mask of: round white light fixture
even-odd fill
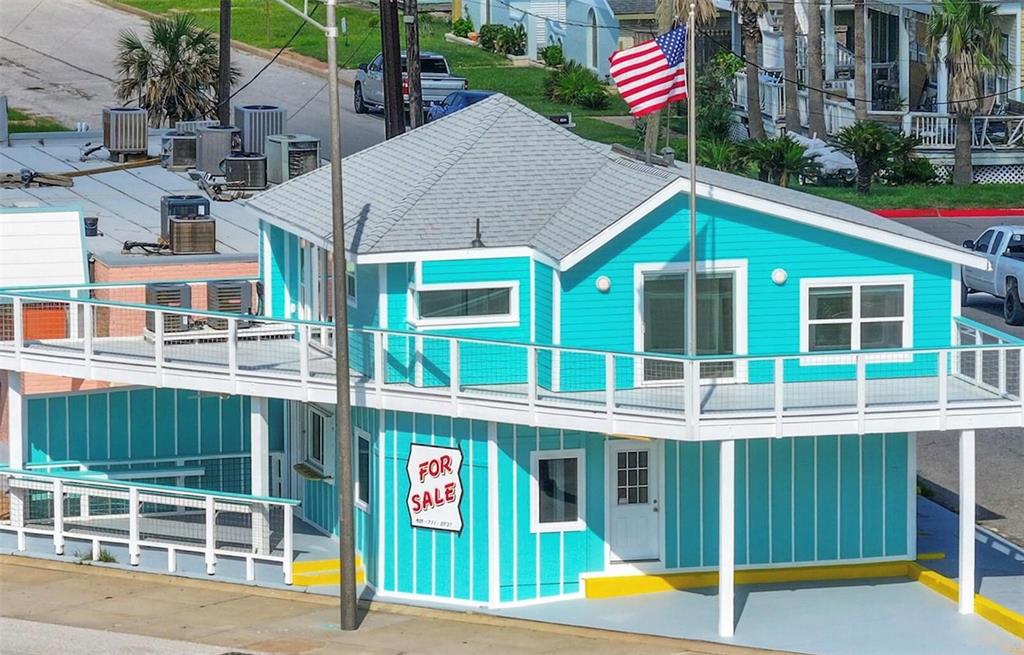
[[[772,281],[777,285],[784,285],[788,278],[788,274],[786,270],[781,268],[777,268],[772,271],[771,276]]]
[[[598,291],[602,293],[606,293],[610,290],[611,286],[611,281],[609,277],[602,275],[595,280],[595,285]]]

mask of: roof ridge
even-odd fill
[[[491,103],[495,106],[488,116],[489,120],[481,119],[477,126],[467,131],[457,145],[450,150],[437,164],[413,186],[409,193],[391,209],[383,219],[388,224],[384,230],[379,232],[372,241],[366,244],[370,251],[384,239],[387,235],[429,190],[468,152],[511,106],[509,103],[498,101],[507,97],[499,94],[497,101]],[[474,108],[470,107],[462,112],[469,112]],[[477,103],[478,107],[485,103]]]

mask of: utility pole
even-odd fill
[[[644,151],[648,156],[656,152],[662,114],[664,113],[668,121],[670,117],[670,112],[668,108],[648,114],[645,128]],[[672,28],[674,16],[673,11],[675,0],[656,0],[655,13],[658,34],[664,34]],[[691,39],[689,33],[686,38]]]
[[[231,41],[231,0],[220,0],[219,27],[219,62],[217,100],[217,118],[223,126],[230,125],[231,118],[230,113],[231,57],[230,53]]]
[[[406,62],[408,85],[409,109],[409,129],[414,129],[422,124],[423,120],[420,49],[418,27],[418,0],[405,0],[405,11],[404,20],[406,27],[406,41],[407,47]]]
[[[351,401],[347,301],[347,266],[343,203],[341,140],[341,116],[337,51],[338,29],[336,15],[336,0],[324,0],[326,11],[325,25],[320,24],[308,14],[284,0],[274,0],[281,6],[322,31],[327,41],[330,143],[332,234],[331,241],[332,251],[334,352],[336,387],[336,491],[338,499],[339,563],[341,572],[340,593],[340,627],[344,630],[355,630],[357,626],[357,603],[355,573],[354,488],[352,445]],[[305,5],[315,10],[316,5]]]
[[[399,33],[397,0],[380,0],[380,16],[383,65],[384,107],[386,139],[390,139],[403,133],[405,128],[404,111],[404,103],[402,89],[401,50]]]

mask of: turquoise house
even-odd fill
[[[975,428],[1022,425],[1021,391],[1010,342],[959,315],[960,267],[988,265],[971,252],[856,208],[703,168],[697,180],[696,271],[690,271],[687,169],[581,139],[504,96],[494,98],[347,158],[344,163],[348,311],[355,489],[335,488],[336,437],[330,184],[326,167],[286,182],[247,202],[259,220],[263,317],[223,315],[230,328],[209,343],[115,352],[104,340],[61,351],[33,341],[0,347],[0,365],[16,372],[61,371],[141,386],[137,400],[32,398],[27,444],[17,455],[23,464],[93,458],[93,442],[107,456],[106,424],[129,417],[131,456],[169,451],[189,467],[216,457],[242,473],[208,471],[179,485],[289,499],[295,515],[325,535],[338,534],[338,496],[354,503],[361,578],[378,597],[492,608],[629,593],[700,579],[719,585],[721,634],[733,630],[732,589],[736,571],[776,569],[779,577],[811,569],[841,578],[846,565],[906,562],[916,558],[916,430],[951,430],[971,445]],[[175,429],[161,419],[153,394],[177,398]],[[697,353],[687,355],[687,311],[695,311]],[[696,299],[688,300],[689,275],[696,274]]]

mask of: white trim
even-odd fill
[[[302,403],[304,409],[302,435],[302,460],[307,464],[317,469],[322,473],[326,473],[327,462],[323,461],[326,457],[326,443],[330,426],[329,423],[334,416],[312,403]],[[323,421],[321,436],[321,461],[315,460],[310,451],[311,419],[314,414]]]
[[[560,269],[554,268],[552,276],[552,343],[559,346],[561,342],[562,321],[561,316],[562,296],[561,273]],[[552,391],[560,391],[561,363],[561,351],[556,349],[552,352],[551,375]]]
[[[904,293],[902,344],[898,348],[905,349],[913,348],[914,324],[914,275],[845,276],[808,278],[800,279],[799,317],[800,341],[800,353],[809,353],[799,359],[801,365],[822,365],[855,364],[857,355],[845,353],[830,354],[826,351],[816,351],[812,353],[809,349],[809,293],[812,288],[827,287],[852,287],[852,314],[850,319],[836,319],[836,323],[851,323],[851,351],[861,351],[860,328],[864,322],[893,322],[897,317],[877,319],[861,319],[861,290],[865,286],[901,285]],[[866,362],[891,363],[913,361],[914,354],[909,352],[903,353],[881,352],[872,356],[869,349],[864,358]]]
[[[697,266],[698,276],[702,273],[732,273],[734,281],[734,351],[731,355],[740,356],[748,354],[748,259],[724,259],[718,260],[698,261]],[[656,273],[689,273],[689,262],[634,263],[634,301],[633,308],[634,316],[633,327],[635,352],[644,352],[644,311],[643,294],[645,277]],[[678,385],[680,380],[650,381],[644,380],[644,358],[637,356],[634,360],[634,376],[638,386],[653,386]],[[748,363],[745,359],[741,358],[734,361],[734,375],[729,378],[714,378],[715,384],[740,383],[747,381]]]
[[[585,448],[549,450],[540,450],[535,448],[530,454],[530,483],[529,496],[530,518],[530,532],[535,534],[551,532],[573,532],[587,529],[585,509],[586,489],[586,455]],[[577,520],[570,521],[541,523],[539,517],[539,460],[565,459],[575,458],[577,462]],[[536,430],[537,439],[539,442],[539,430]],[[539,536],[537,540],[539,548]]]
[[[706,198],[752,211],[873,242],[932,258],[989,270],[991,266],[987,259],[955,247],[939,245],[796,207],[753,196],[737,191],[726,190],[698,181],[696,185],[698,197]],[[617,221],[562,258],[558,268],[566,272],[677,194],[688,193],[689,180],[678,177]]]
[[[497,422],[487,421],[487,464],[488,487],[487,493],[488,511],[488,538],[487,542],[489,563],[488,570],[488,606],[494,608],[500,603],[500,541],[499,496],[500,490],[499,480],[498,461]]]
[[[415,281],[408,287],[407,300],[408,324],[419,329],[437,329],[453,327],[465,328],[476,327],[518,327],[520,323],[520,296],[519,281],[515,280],[511,281],[507,280],[496,281],[424,284],[421,280],[420,265],[416,264],[417,273]],[[509,289],[509,312],[504,314],[458,317],[420,318],[416,295],[420,292],[472,289],[505,289]]]
[[[357,266],[354,262],[346,260],[346,299],[348,307],[355,309],[358,308],[359,293],[358,288],[358,273]],[[353,282],[350,286],[348,278],[350,273]],[[349,295],[350,289],[353,293]]]
[[[537,313],[536,290],[536,262],[531,260],[529,271],[529,290],[530,298],[529,303],[530,307],[529,326],[529,340],[532,344],[536,342],[536,317]]]
[[[389,328],[388,321],[388,303],[389,297],[387,283],[387,264],[380,264],[378,267],[378,326],[385,329]]]
[[[378,420],[377,439],[378,454],[377,459],[377,473],[378,505],[380,509],[377,513],[378,534],[377,539],[378,546],[377,559],[377,586],[382,588],[386,575],[385,568],[388,552],[386,534],[386,512],[384,504],[385,494],[385,468],[386,464],[385,451],[386,436],[385,425],[385,410],[378,408],[377,413]],[[397,554],[393,552],[392,557],[397,559]]]
[[[367,488],[367,501],[362,501],[359,496],[363,483],[359,476],[359,440],[361,439],[366,441],[368,445],[368,456],[372,463],[372,440],[370,434],[361,428],[353,426],[354,440],[356,448],[355,457],[355,465],[353,473],[353,481],[354,485],[353,494],[353,501],[356,508],[370,514],[370,506],[368,501],[371,497],[369,488]],[[367,479],[366,483],[370,483]]]
[[[911,432],[906,434],[907,460],[907,512],[906,523],[907,527],[906,546],[908,559],[917,560],[917,513],[916,509],[917,489],[917,432]]]
[[[734,633],[735,533],[735,442],[731,440],[720,441],[719,468],[719,565],[719,580],[718,589],[719,604],[718,636],[723,637],[731,637]]]
[[[975,556],[976,544],[975,463],[975,430],[962,430],[959,437],[959,536],[958,579],[959,583],[958,598],[958,610],[960,614],[974,614],[976,569]]]
[[[359,264],[399,263],[454,260],[483,260],[504,258],[527,257],[555,268],[559,266],[558,261],[544,253],[528,246],[509,246],[507,247],[461,248],[437,250],[358,254],[348,253],[350,259]]]

